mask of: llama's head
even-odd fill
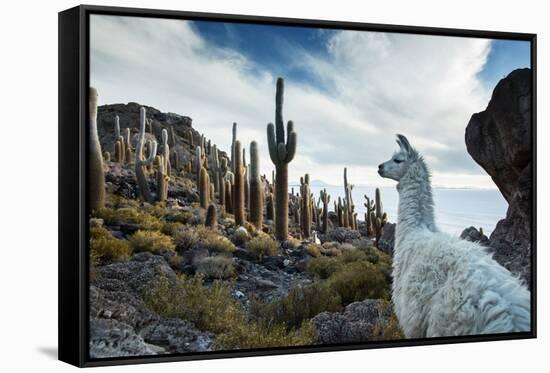
[[[394,153],[390,160],[383,163],[378,166],[378,172],[380,176],[398,181],[406,174],[408,170],[419,158],[418,152],[412,147],[405,136],[398,134],[396,140],[399,147],[399,151]]]

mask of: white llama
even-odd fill
[[[530,292],[519,279],[495,261],[479,244],[452,237],[438,230],[435,223],[430,173],[424,160],[403,135],[396,135],[400,151],[394,154],[390,160],[380,165],[378,172],[380,176],[398,181],[399,203],[393,263],[392,299],[400,325],[407,338],[416,338],[530,331]]]

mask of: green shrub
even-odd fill
[[[346,305],[355,301],[361,301],[365,299],[377,299],[379,298],[388,299],[390,292],[389,285],[384,274],[374,265],[367,261],[356,261],[343,266],[342,269],[333,274],[328,281],[331,288],[340,295],[343,304]]]
[[[315,244],[311,243],[313,244],[308,244],[306,247],[306,252],[311,256],[315,258],[321,256],[321,246],[317,244]]]
[[[115,209],[106,207],[98,210],[96,213],[96,217],[103,219],[105,224],[109,226],[112,225],[117,225],[122,223],[133,224],[137,224],[140,230],[158,230],[162,229],[163,224],[159,219],[154,216],[138,212],[135,208],[127,207]]]
[[[306,272],[320,279],[327,279],[342,268],[342,263],[335,258],[331,257],[320,257],[318,258],[314,258],[309,261],[306,267]]]
[[[206,235],[207,236],[201,238],[199,243],[202,247],[206,248],[211,251],[215,252],[224,253],[230,253],[234,252],[236,248],[231,241],[224,236],[217,233],[213,231],[210,231],[210,234]]]
[[[145,295],[145,300],[149,307],[163,317],[171,317],[184,319],[193,322],[199,329],[211,331],[217,334],[227,332],[235,325],[246,322],[246,318],[241,306],[231,295],[230,287],[222,282],[216,280],[208,287],[203,286],[204,275],[199,275],[188,277],[180,275],[174,285],[165,277],[161,277],[157,285],[148,291]]]
[[[312,322],[307,321],[298,329],[289,331],[282,325],[268,325],[270,326],[261,325],[255,322],[234,325],[230,333],[226,333],[218,336],[214,348],[218,350],[265,348],[296,346],[307,346],[315,344],[315,330]]]
[[[165,277],[161,277],[159,282],[145,294],[145,301],[147,305],[161,316],[179,318],[191,321],[201,330],[207,330],[217,334],[217,338],[215,348],[219,350],[230,349],[279,347],[298,345],[309,345],[314,343],[314,332],[311,323],[306,323],[298,330],[287,331],[284,326],[267,327],[257,322],[250,322],[239,302],[232,297],[230,287],[220,281],[214,281],[208,288],[203,285],[203,276],[199,274],[193,277],[179,276],[176,282],[172,283]]]
[[[288,249],[293,249],[293,250],[297,249],[301,246],[302,242],[299,240],[295,238],[291,238],[286,241]]]
[[[405,337],[400,327],[397,317],[393,311],[393,307],[389,301],[383,301],[378,311],[382,315],[389,315],[389,317],[381,317],[378,322],[375,326],[373,330],[373,340],[397,340],[404,339]]]
[[[110,262],[127,260],[131,256],[132,251],[127,240],[116,239],[108,230],[102,227],[90,227],[90,258],[92,265],[104,264]]]
[[[185,228],[186,227],[182,224],[177,222],[163,222],[163,225],[160,231],[164,234],[168,235],[173,236],[179,231]]]
[[[155,231],[141,231],[141,230],[134,233],[129,239],[130,245],[135,252],[149,251],[154,254],[160,254],[166,251],[175,251],[175,245],[170,237],[159,232]]]
[[[265,325],[278,324],[285,325],[288,329],[297,328],[305,321],[324,311],[333,312],[338,312],[342,310],[342,306],[340,296],[328,286],[322,283],[300,287],[295,287],[290,290],[287,296],[268,303],[257,302],[257,301],[252,302],[251,311],[253,315]]]
[[[196,264],[196,272],[203,274],[206,278],[213,279],[232,279],[235,275],[235,266],[232,258],[222,255],[211,257],[206,257],[199,260]]]
[[[191,228],[183,226],[185,227],[173,231],[172,236],[178,251],[184,251],[189,250],[195,247],[200,241],[200,237],[196,229]]]
[[[236,229],[234,233],[231,236],[231,240],[236,246],[240,246],[244,245],[250,240],[250,236],[248,235],[247,231],[240,229]]]
[[[261,257],[264,256],[275,256],[279,254],[279,244],[267,234],[261,233],[256,236],[249,241],[246,246],[247,250],[251,251]]]
[[[184,258],[182,256],[176,255],[174,255],[170,257],[168,261],[170,266],[175,269],[179,269],[183,263],[184,262]]]

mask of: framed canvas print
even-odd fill
[[[448,29],[91,6],[81,6],[59,13],[59,358],[76,366],[91,366],[529,338],[536,337],[536,36],[532,34]]]

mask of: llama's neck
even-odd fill
[[[434,205],[430,178],[430,174],[424,161],[420,158],[411,166],[406,174],[400,181],[397,186],[399,197],[398,213],[397,232],[397,240],[399,241],[409,234],[420,229],[425,229],[435,232],[438,230],[435,224],[434,211]]]

